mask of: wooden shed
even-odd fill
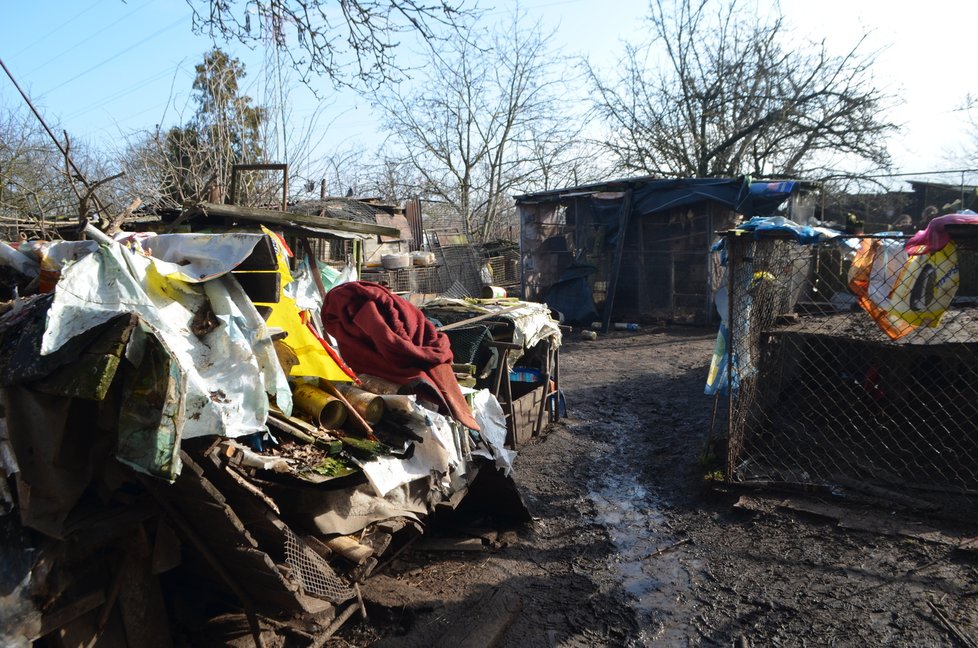
[[[800,183],[793,181],[752,182],[747,178],[665,180],[645,177],[603,182],[552,191],[523,195],[516,198],[521,225],[521,250],[524,299],[544,301],[563,313],[569,322],[584,324],[600,320],[606,329],[610,323],[654,319],[707,323],[713,316],[709,255],[715,232],[731,227],[742,216],[770,216],[796,193]]]

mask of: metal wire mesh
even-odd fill
[[[438,267],[421,267],[417,266],[408,268],[387,270],[376,269],[366,270],[362,273],[362,279],[387,285],[393,292],[438,293],[443,291],[446,284]]]
[[[286,533],[285,548],[286,563],[290,566],[305,593],[316,595],[335,603],[340,603],[355,597],[355,591],[352,586],[338,576],[326,560],[310,548],[289,529],[285,528]]]
[[[966,518],[978,517],[978,326],[978,254],[967,241],[951,242],[940,251],[908,255],[905,237],[849,237],[808,245],[791,238],[754,238],[730,235],[726,239],[726,283],[729,293],[728,328],[731,361],[727,370],[730,385],[727,478],[739,482],[768,482],[814,486]]]
[[[444,285],[448,285],[457,282],[463,286],[469,294],[478,295],[483,285],[481,269],[485,262],[479,252],[468,241],[463,235],[455,233],[438,233],[430,238],[431,248],[435,255]]]

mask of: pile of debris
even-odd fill
[[[318,281],[319,301],[309,308],[303,295],[318,293],[315,277],[291,275],[290,250],[281,238],[266,229],[260,233],[121,235],[114,240],[0,243],[0,281],[8,301],[0,305],[0,546],[1,556],[0,643],[11,646],[103,644],[127,646],[226,645],[243,638],[254,645],[319,646],[356,612],[365,613],[358,585],[420,536],[435,510],[456,508],[474,483],[507,490],[514,453],[507,445],[507,417],[491,390],[459,387],[449,341],[416,306],[375,284],[353,281],[327,291]]]

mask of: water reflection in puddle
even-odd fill
[[[591,488],[590,496],[596,512],[596,521],[605,527],[618,552],[610,566],[620,577],[623,589],[633,597],[641,634],[640,645],[684,646],[688,644],[688,622],[692,615],[690,604],[691,583],[688,572],[679,559],[682,549],[649,557],[652,552],[671,545],[680,540],[669,532],[659,501],[631,474],[624,472],[616,474],[604,474]]]

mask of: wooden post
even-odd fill
[[[608,292],[605,299],[602,317],[602,332],[607,332],[610,327],[615,294],[617,287],[625,240],[630,219],[632,195],[632,190],[630,187],[625,194],[619,218],[619,236],[616,246],[616,252],[613,260],[612,273],[609,279]]]

